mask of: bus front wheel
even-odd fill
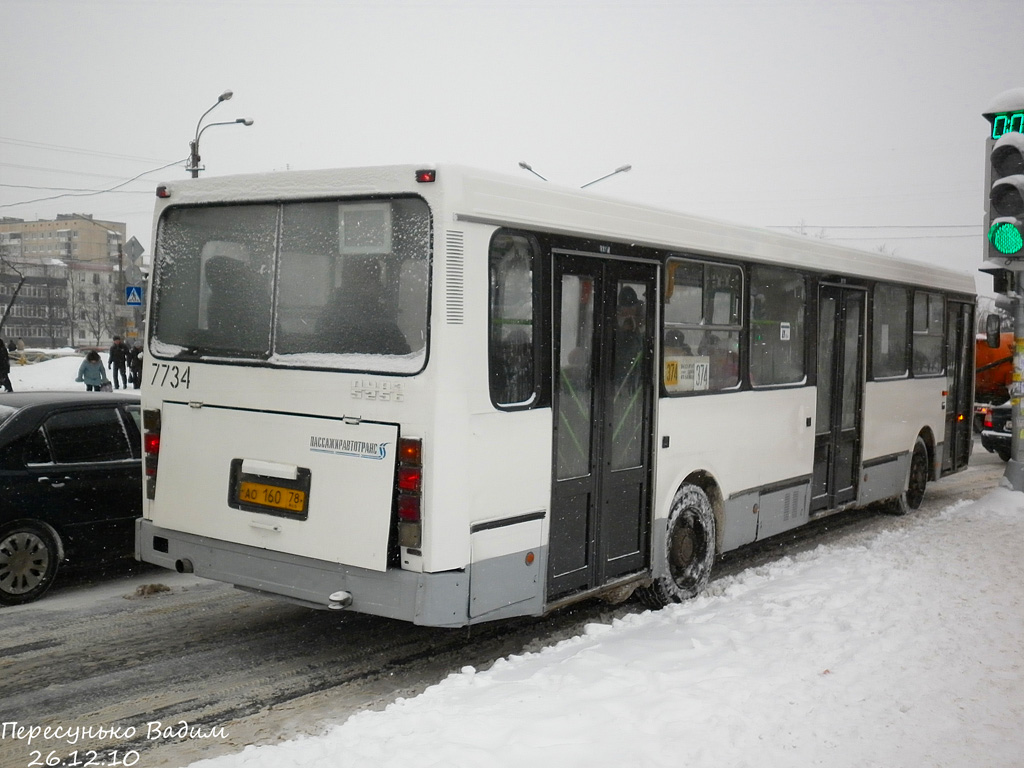
[[[675,494],[670,510],[665,538],[660,552],[656,554],[655,573],[650,586],[637,591],[647,606],[657,608],[691,598],[700,593],[707,584],[715,557],[716,524],[713,509],[706,493],[697,485],[683,484]]]

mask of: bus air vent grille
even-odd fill
[[[445,279],[446,291],[446,320],[448,324],[463,324],[464,320],[464,233],[460,231],[446,231],[446,271]]]

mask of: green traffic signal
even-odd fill
[[[996,221],[991,227],[988,234],[989,243],[1000,253],[1006,255],[1019,254],[1024,247],[1024,241],[1019,226],[1009,221]]]

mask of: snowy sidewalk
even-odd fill
[[[586,634],[537,653],[499,661],[487,673],[466,669],[412,699],[397,701],[382,712],[362,712],[323,736],[245,750],[239,754],[196,762],[194,768],[311,768],[320,766],[515,767],[526,765],[559,767],[684,766],[775,768],[780,766],[1007,768],[1024,763],[1024,562],[1024,496],[1000,489],[976,503],[963,502],[902,529],[880,533],[862,546],[828,545],[716,582],[709,593],[687,604],[631,616],[613,625],[590,625]]]

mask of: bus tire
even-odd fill
[[[916,441],[911,460],[907,483],[907,489],[899,496],[894,499],[890,507],[891,512],[896,515],[906,515],[909,511],[918,509],[922,503],[928,479],[928,450],[924,439],[919,436]]]
[[[650,586],[639,589],[638,594],[647,606],[658,608],[694,597],[703,590],[709,579],[715,556],[716,525],[713,509],[706,493],[697,485],[685,484],[677,490],[671,505],[662,551],[655,554],[654,575]]]

